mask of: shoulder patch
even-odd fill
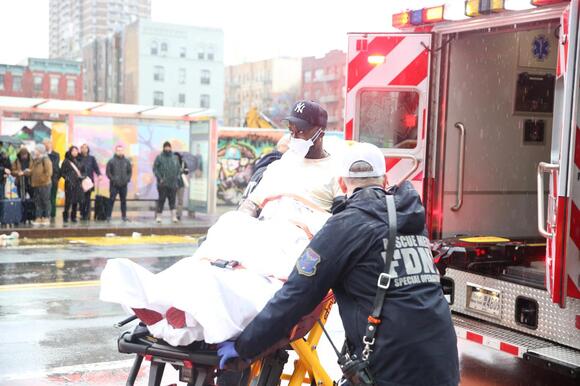
[[[315,251],[312,248],[308,247],[299,258],[296,264],[296,268],[299,274],[304,276],[308,276],[308,277],[316,275],[317,266],[321,259],[319,254]]]

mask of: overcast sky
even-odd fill
[[[225,60],[227,65],[279,56],[294,56],[299,57],[313,55],[319,56],[332,49],[346,49],[346,32],[378,32],[389,29],[392,12],[407,8],[419,8],[427,4],[441,4],[443,0],[294,0],[287,1],[273,0],[152,0],[152,17],[154,21],[223,28],[225,35]],[[48,0],[0,0],[0,63],[15,64],[28,57],[48,57]]]

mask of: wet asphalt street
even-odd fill
[[[88,385],[113,385],[124,384],[131,358],[116,352],[116,339],[119,333],[112,325],[127,316],[120,306],[98,301],[98,280],[108,258],[128,257],[154,272],[162,270],[181,258],[192,254],[197,246],[192,238],[170,242],[138,244],[120,241],[115,243],[97,241],[90,244],[80,242],[40,246],[34,245],[0,249],[0,385],[32,385],[37,386],[63,384]],[[566,386],[576,384],[565,378],[531,366],[519,359],[470,342],[460,341],[462,385],[533,386],[553,385]],[[339,372],[328,343],[323,337],[319,349],[324,366],[335,379]],[[341,327],[335,307],[327,327],[338,343],[341,338]],[[175,374],[170,371],[164,379],[164,385],[175,382]],[[139,384],[147,384],[142,376]]]

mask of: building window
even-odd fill
[[[166,42],[162,42],[160,46],[160,51],[162,55],[163,55],[167,54],[168,48],[168,44]]]
[[[158,106],[163,106],[164,104],[164,96],[163,92],[159,91],[155,91],[154,93],[153,100],[153,105]]]
[[[205,58],[204,52],[201,50],[199,51],[198,52],[198,59],[200,60],[204,60]]]
[[[4,74],[0,74],[0,90],[4,90],[5,89],[4,82],[5,76]]]
[[[34,76],[33,81],[33,88],[35,93],[43,92],[42,91],[42,76]]]
[[[186,82],[186,69],[184,68],[180,68],[178,74],[178,80],[179,84],[185,84]]]
[[[185,94],[181,93],[179,94],[178,95],[178,102],[180,105],[184,105],[185,104],[186,96]]]
[[[58,94],[59,78],[57,77],[50,77],[50,92],[52,95],[56,95]]]
[[[304,82],[307,83],[311,82],[312,78],[312,75],[311,71],[306,71],[304,74]]]
[[[76,82],[74,79],[67,79],[67,96],[71,97],[75,96]]]
[[[314,78],[316,80],[321,80],[323,78],[324,74],[324,70],[322,69],[318,69],[315,71]]]
[[[157,81],[164,81],[164,67],[162,66],[155,66],[154,69],[154,80]]]
[[[201,70],[201,78],[200,80],[201,84],[205,85],[209,85],[210,83],[210,71],[208,70]]]
[[[213,61],[215,57],[214,53],[214,49],[213,48],[209,48],[208,51],[207,56],[207,60],[212,61]]]
[[[22,91],[22,76],[20,75],[13,75],[12,82],[12,90],[14,91],[18,91],[18,92]]]
[[[200,97],[200,107],[203,108],[209,108],[210,106],[210,96],[207,94],[202,94]]]
[[[158,45],[157,41],[152,41],[151,44],[150,51],[151,55],[158,55]]]
[[[180,58],[186,58],[187,48],[185,47],[180,47]]]

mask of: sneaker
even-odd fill
[[[31,221],[31,225],[37,227],[43,225],[42,219],[41,221],[40,219],[38,220]]]
[[[159,216],[161,215],[156,215],[155,220],[156,223],[160,224],[162,221],[161,217]]]
[[[123,217],[122,220],[124,222],[130,222],[130,219],[127,217]]]

